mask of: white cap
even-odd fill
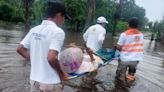
[[[104,23],[108,24],[108,22],[105,17],[101,16],[97,18],[97,23]]]

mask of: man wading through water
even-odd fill
[[[93,52],[95,52],[101,49],[105,38],[106,33],[106,29],[105,28],[106,24],[108,24],[108,22],[105,17],[101,16],[97,18],[97,24],[90,26],[83,35],[83,38],[85,42],[85,45],[84,43],[87,52],[90,56],[91,57],[91,61],[94,61],[93,54],[92,56]]]
[[[116,73],[116,78],[124,82],[127,80],[127,81],[131,81],[135,80],[135,76],[134,76],[136,72],[136,68],[139,62],[142,61],[143,57],[143,50],[144,52],[143,45],[144,47],[143,40],[143,35],[137,28],[139,23],[137,18],[133,17],[135,18],[131,18],[129,22],[129,29],[122,33],[119,38],[117,45],[117,49],[120,50],[120,58]],[[128,68],[128,73],[126,76],[126,72]]]
[[[61,70],[58,61],[58,53],[59,53],[61,49],[65,38],[65,34],[63,30],[60,28],[63,24],[66,16],[66,13],[65,8],[63,4],[58,2],[48,2],[48,6],[46,6],[46,20],[43,20],[41,24],[31,29],[27,35],[25,37],[20,43],[17,49],[17,52],[21,55],[27,60],[30,60],[31,64],[30,82],[31,84],[31,92],[62,92],[62,88],[60,84],[61,80],[65,80],[66,79],[64,74]]]

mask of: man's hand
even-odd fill
[[[116,49],[120,51],[122,50],[122,46],[117,44]]]
[[[92,62],[93,61],[95,60],[93,56],[93,50],[87,47],[86,42],[84,42],[84,47],[86,50],[86,51],[90,57]]]
[[[68,80],[68,74],[63,72],[62,74],[59,74],[61,80],[64,81]]]
[[[61,80],[67,80],[67,78],[66,74],[62,71],[58,62],[58,57],[57,59],[58,55],[58,52],[54,50],[49,50],[48,55],[48,61],[52,68],[57,71]]]
[[[91,59],[91,61],[94,61],[95,60],[93,56],[93,50],[89,49],[91,48],[86,48],[86,52],[87,52]]]

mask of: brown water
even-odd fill
[[[163,61],[164,55],[164,46],[157,42],[150,42],[149,40],[145,40],[145,50],[144,61],[139,64],[136,76],[137,78],[136,80],[130,88],[121,86],[116,82],[115,81],[115,73],[117,65],[117,61],[113,61],[108,65],[105,66],[101,68],[96,72],[96,71],[84,76],[71,80],[64,82],[65,86],[64,88],[65,92],[163,92],[164,88],[164,59]],[[15,50],[23,34],[23,32],[14,30],[8,30],[0,29],[0,92],[29,92],[29,75],[30,65],[26,63],[23,63],[24,59],[17,54]],[[65,45],[69,44],[71,42],[76,42],[78,46],[79,45],[82,45],[82,33],[68,32],[66,32],[66,38]],[[117,37],[113,37],[109,34],[107,34],[107,37],[105,41],[104,47],[108,47],[110,48],[114,46],[116,42]]]

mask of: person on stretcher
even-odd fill
[[[91,55],[88,55],[87,51],[84,51],[80,48],[73,44],[70,44],[72,45],[68,48],[64,50],[59,53],[59,62],[60,66],[63,71],[64,72],[68,74],[73,73],[79,74],[87,72],[91,72],[97,69],[100,64],[103,64],[103,62],[100,57],[99,57],[95,55],[93,55],[94,60],[92,61],[91,57],[89,56]]]

